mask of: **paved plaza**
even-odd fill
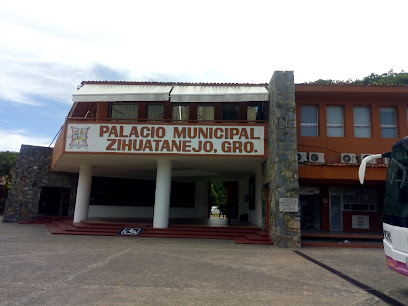
[[[262,245],[237,245],[232,241],[218,240],[77,236],[51,235],[43,225],[0,224],[0,305],[367,305],[408,304],[408,278],[393,272],[386,267],[382,249],[310,248],[301,249],[297,251]]]

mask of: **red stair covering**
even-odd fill
[[[75,235],[110,236],[117,236],[118,232],[124,227],[141,227],[143,230],[139,237],[181,238],[202,239],[224,239],[233,240],[238,244],[252,244],[273,245],[268,233],[258,228],[233,226],[229,227],[212,227],[196,225],[171,225],[165,229],[153,228],[151,224],[143,223],[134,224],[124,223],[95,222],[85,221],[74,224],[72,219],[62,218],[38,218],[34,220],[23,221],[19,224],[44,224],[52,234]]]

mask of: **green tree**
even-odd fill
[[[370,75],[363,78],[354,80],[354,81],[350,79],[345,81],[341,80],[321,79],[311,82],[306,83],[308,84],[317,85],[408,85],[408,73],[402,71],[399,73],[394,72],[392,69],[387,73],[379,74],[371,73]]]
[[[384,73],[380,75],[372,73],[371,75],[364,78],[363,77],[362,84],[365,85],[408,85],[408,73],[403,72],[397,73],[393,72],[391,69],[388,73]]]
[[[14,169],[17,160],[18,154],[17,152],[4,151],[0,151],[0,177],[3,176],[7,176],[6,183],[6,188],[8,188],[10,184],[12,178],[11,175],[11,171],[13,167]]]
[[[320,85],[349,85],[353,83],[354,82],[350,79],[345,81],[338,80],[324,79],[319,79],[317,80],[312,82],[308,82],[307,84]]]
[[[221,181],[212,181],[211,184],[210,198],[210,202],[211,206],[215,206],[220,207],[220,203],[223,202],[225,205],[226,201],[226,189],[222,183]]]

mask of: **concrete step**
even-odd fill
[[[235,243],[240,244],[250,244],[267,245],[274,245],[274,244],[270,239],[268,240],[253,240],[242,237],[239,237],[234,239]]]
[[[301,234],[302,238],[323,238],[344,239],[354,239],[375,240],[381,240],[383,239],[383,235],[381,233],[377,234],[361,233],[340,233],[322,232],[310,233],[304,232]]]
[[[271,241],[270,237],[269,236],[254,234],[246,234],[244,235],[248,240],[257,241]]]
[[[356,242],[356,241],[348,243],[330,242],[309,241],[307,242],[302,242],[301,245],[303,247],[328,247],[349,248],[383,248],[383,244],[378,242]]]

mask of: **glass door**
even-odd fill
[[[341,194],[340,190],[336,189],[331,189],[330,192],[330,231],[342,231],[342,211]]]

